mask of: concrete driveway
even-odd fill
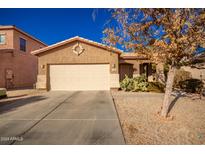
[[[58,91],[53,91],[40,95],[27,97],[14,100],[2,105],[0,104],[0,144],[124,144],[124,140],[117,115],[111,95],[109,91],[82,91],[74,92]]]

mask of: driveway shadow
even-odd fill
[[[2,102],[0,102],[0,114],[7,112],[12,111],[18,108],[19,107],[33,103],[36,103],[47,98],[48,97],[42,96],[30,96],[32,97],[17,98],[19,99],[10,100],[6,101],[8,100],[5,101],[5,100]]]

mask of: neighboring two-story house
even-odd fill
[[[31,55],[31,51],[36,50],[42,48],[46,46],[47,45],[30,35],[17,28],[14,26],[0,26],[0,87],[9,89],[10,88],[32,87],[36,82],[37,72],[38,67],[37,66],[37,58],[33,55]]]

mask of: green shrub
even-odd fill
[[[139,91],[146,92],[150,91],[148,92],[164,92],[165,86],[165,85],[159,82],[147,82],[146,76],[144,75],[142,75],[137,77],[131,78],[130,78],[127,76],[125,76],[125,79],[120,82],[120,86],[122,90],[127,91],[137,92]]]
[[[187,92],[192,93],[200,93],[203,88],[203,82],[201,80],[197,79],[186,79],[188,80],[180,81],[179,84],[180,88]]]
[[[165,85],[159,82],[149,82],[148,89],[149,92],[154,92],[163,93],[165,90]]]
[[[129,91],[133,88],[131,87],[133,84],[133,82],[131,78],[129,78],[126,74],[125,77],[120,83],[120,86],[122,90]]]
[[[132,79],[134,80],[133,84],[134,86],[132,91],[136,91],[134,92],[139,91],[143,91],[143,92],[147,91],[148,83],[147,81],[140,81],[140,79],[136,78]]]
[[[174,82],[173,87],[176,88],[180,88],[180,87],[179,83],[182,81],[184,81],[190,79],[191,79],[191,73],[187,71],[183,70],[185,69],[180,69],[178,70],[177,70],[174,78]]]
[[[122,90],[127,91],[147,91],[148,83],[146,80],[147,80],[145,75],[142,75],[138,77],[130,78],[127,76],[125,76],[125,79],[120,82],[120,86]]]

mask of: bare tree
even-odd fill
[[[172,91],[174,78],[176,69],[177,69],[184,65],[190,65],[191,62],[195,55],[195,51],[199,46],[204,47],[205,41],[205,9],[112,9],[111,11],[113,22],[108,25],[104,31],[104,42],[109,44],[113,46],[122,45],[125,50],[132,51],[139,53],[140,52],[144,54],[152,61],[156,63],[160,63],[160,62],[168,64],[169,68],[168,76],[166,84],[166,89],[161,112],[161,116],[167,117],[168,112],[170,104],[170,99]]]

